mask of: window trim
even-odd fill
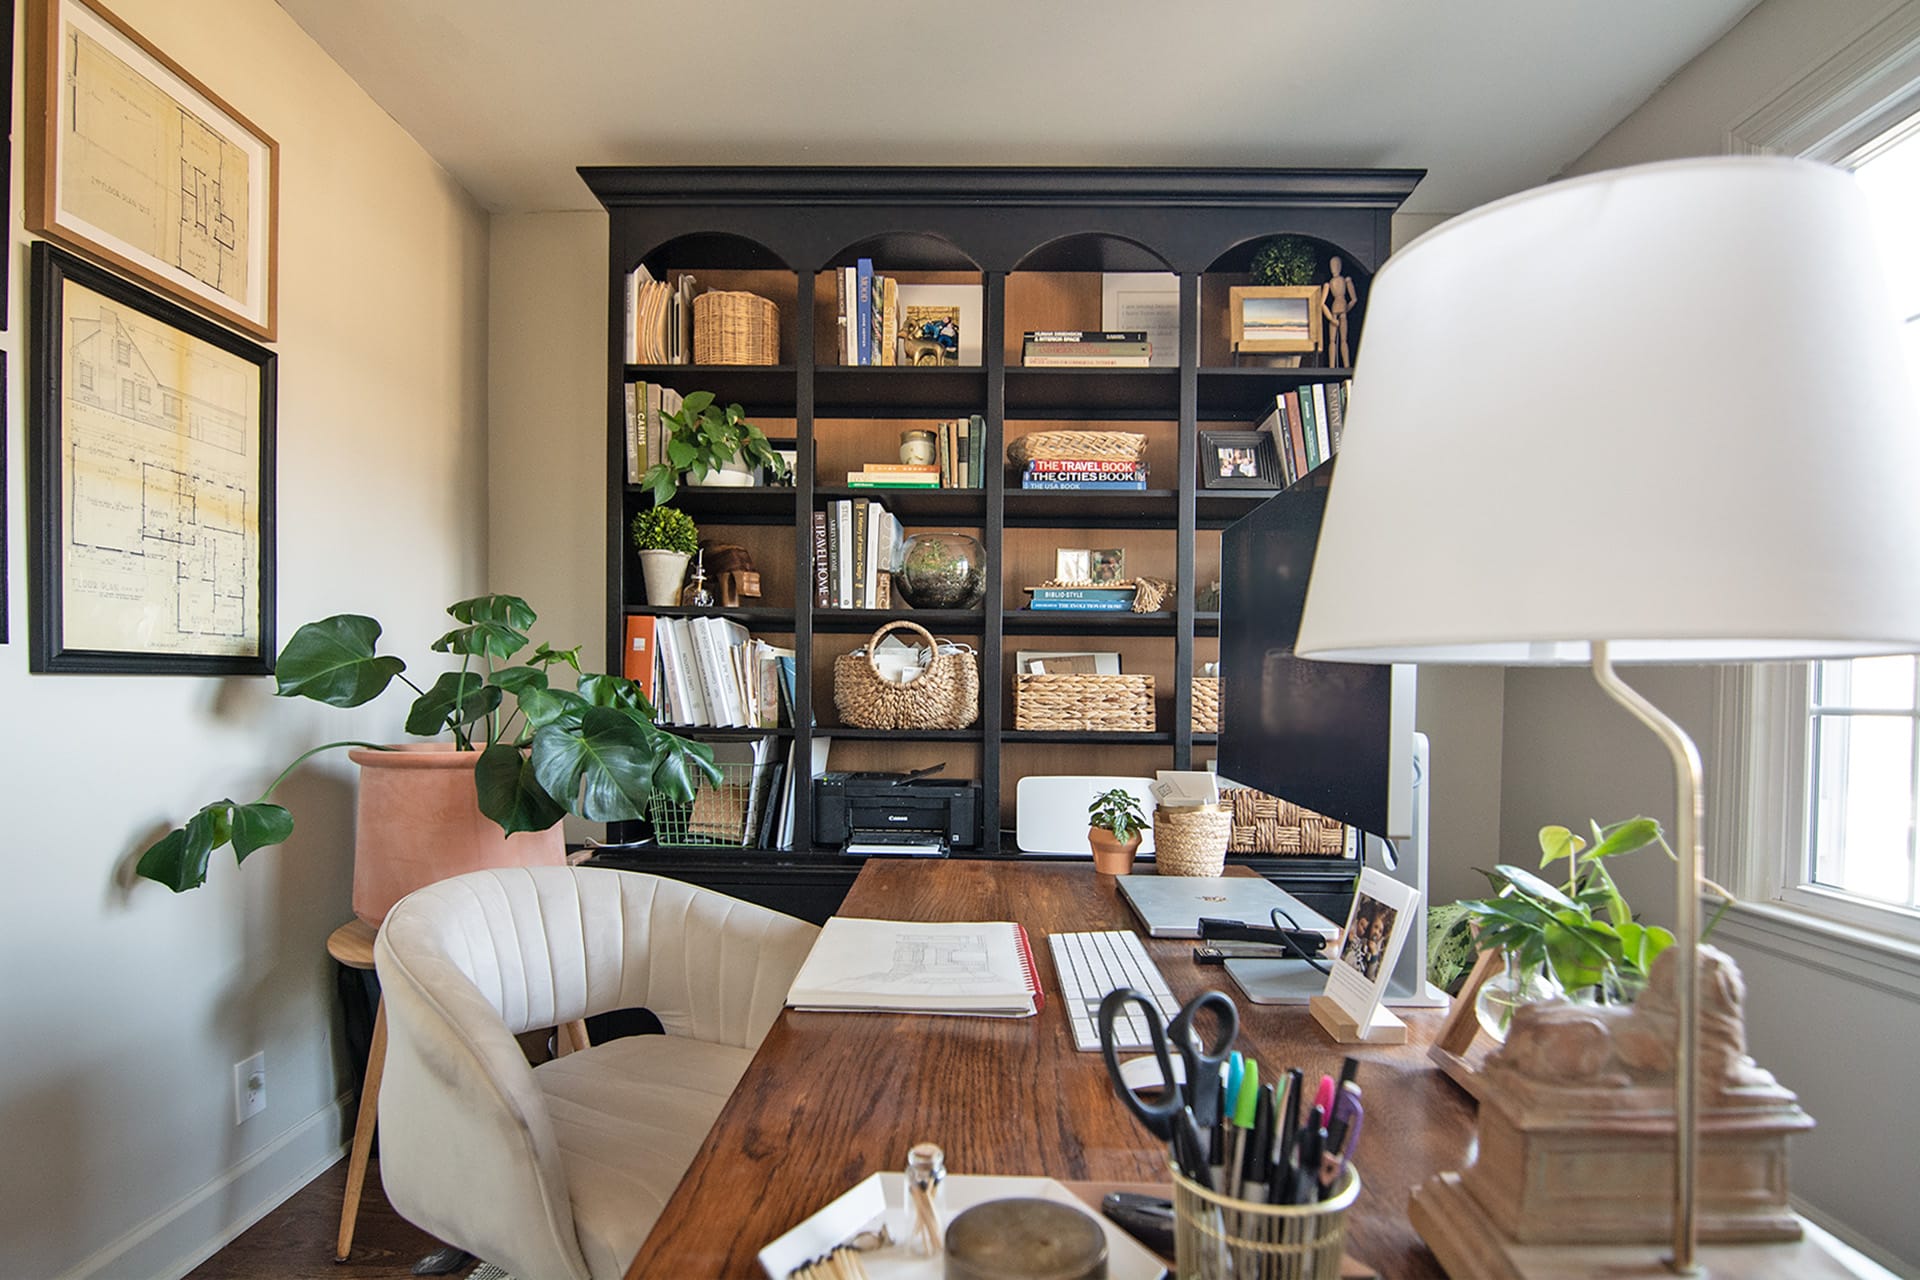
[[[1729,154],[1780,154],[1838,163],[1920,109],[1920,6],[1900,5],[1792,85],[1728,128],[1725,147]]]

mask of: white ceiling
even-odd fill
[[[500,212],[596,207],[574,170],[578,164],[1299,165],[1421,167],[1431,172],[1407,208],[1449,214],[1552,177],[1748,11],[1756,0],[913,0],[279,0],[306,31],[484,205]]]

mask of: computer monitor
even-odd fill
[[[1414,667],[1306,661],[1293,655],[1335,461],[1329,461],[1225,530],[1222,537],[1220,655],[1222,713],[1217,769],[1224,778],[1269,793],[1377,836],[1401,841],[1411,833],[1415,676]]]

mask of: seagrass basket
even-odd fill
[[[1015,466],[1022,466],[1036,460],[1115,460],[1136,461],[1144,455],[1147,437],[1138,433],[1064,430],[1034,432],[1021,436],[1008,446],[1008,458]]]
[[[1022,673],[1015,676],[1015,728],[1021,730],[1103,732],[1152,732],[1155,728],[1154,678],[1150,675],[1043,674]]]
[[[1219,677],[1195,677],[1192,682],[1191,711],[1192,732],[1197,733],[1218,733],[1220,728]]]
[[[743,291],[710,291],[694,297],[694,360],[696,364],[731,365],[774,365],[779,363],[779,319],[776,305],[768,299]]]
[[[1347,853],[1347,829],[1342,823],[1252,788],[1233,788],[1222,792],[1222,801],[1230,806],[1232,814],[1231,852],[1240,853],[1341,857]]]
[[[1233,816],[1229,805],[1219,804],[1156,808],[1153,823],[1157,874],[1168,875],[1216,877],[1222,875],[1232,830]]]
[[[840,654],[834,662],[834,702],[844,725],[870,729],[959,729],[971,726],[979,716],[980,686],[977,656],[969,650],[942,652],[940,644],[921,625],[898,619],[882,626],[872,634],[864,653]],[[871,656],[883,638],[894,629],[916,631],[929,649],[928,663],[907,684],[894,684],[883,676]]]

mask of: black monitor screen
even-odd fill
[[[1396,753],[1391,731],[1393,679],[1390,666],[1307,661],[1293,656],[1334,463],[1319,468],[1224,531],[1222,541],[1220,656],[1222,717],[1217,768],[1223,776],[1377,835],[1388,834],[1390,775]]]

